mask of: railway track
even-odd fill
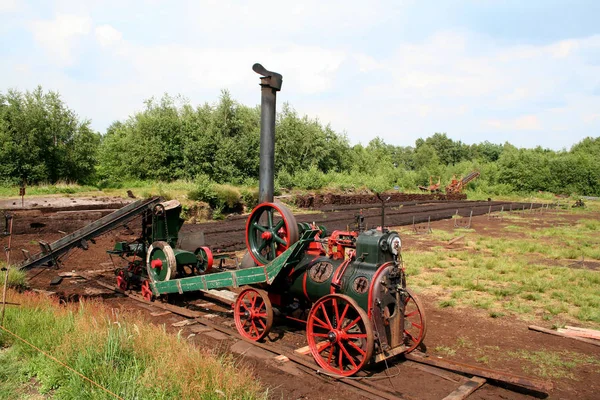
[[[236,330],[210,321],[207,317],[211,314],[176,305],[162,302],[149,302],[136,293],[129,291],[122,291],[111,284],[85,273],[77,273],[91,283],[99,285],[141,303],[145,304],[144,308],[149,312],[151,308],[168,311],[189,320],[183,326],[197,324],[218,332],[237,342],[241,341],[249,346],[257,348],[264,352],[270,353],[273,360],[293,364],[295,369],[328,383],[338,382],[361,398],[365,398],[378,400],[415,399],[415,397],[397,390],[386,369],[369,373],[365,372],[354,378],[344,378],[332,376],[319,371],[313,359],[308,355],[298,354],[297,349],[275,343],[264,343],[248,341],[241,337]],[[553,388],[551,383],[481,367],[434,358],[430,358],[424,353],[415,352],[406,356],[402,364],[407,366],[424,374],[432,375],[455,383],[456,389],[443,399],[455,400],[463,399],[485,384],[500,385],[507,388],[538,396],[544,394]],[[391,383],[388,387],[379,382],[387,380]]]

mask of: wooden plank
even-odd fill
[[[565,327],[566,329],[580,331],[584,332],[599,333],[600,335],[600,330],[594,329],[577,327],[566,325]]]
[[[469,380],[459,387],[453,392],[447,396],[442,400],[463,400],[466,398],[476,390],[486,383],[487,379],[475,376]]]
[[[421,364],[408,360],[404,362],[411,367],[437,376],[443,379],[456,383],[460,383],[466,379],[463,375],[461,375],[447,371],[446,370],[423,364]]]
[[[304,347],[296,349],[293,351],[295,352],[302,355],[306,355],[310,353],[310,349],[309,346],[304,346]]]
[[[548,381],[542,381],[527,377],[481,367],[438,358],[426,357],[413,353],[405,355],[405,358],[412,361],[443,368],[448,370],[486,378],[500,382],[504,382],[524,387],[533,390],[540,391],[546,393],[553,388],[553,384]]]
[[[600,332],[591,332],[575,330],[558,328],[557,332],[562,333],[570,337],[574,337],[585,338],[591,339],[600,340]]]
[[[448,242],[448,245],[451,245],[460,240],[464,238],[466,236],[462,235],[464,236],[459,236],[455,238],[454,238]]]
[[[528,327],[531,330],[562,337],[570,339],[579,341],[590,344],[600,347],[600,342],[596,340],[576,337],[572,336],[569,336],[563,333],[558,332],[554,330],[544,328],[532,325]]]

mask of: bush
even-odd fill
[[[207,175],[202,174],[197,176],[195,180],[196,188],[193,190],[189,191],[187,197],[192,200],[205,202],[214,208],[214,204],[216,203],[217,196],[216,192],[214,188],[215,184]]]
[[[215,195],[215,200],[214,204],[211,204],[211,207],[217,210],[221,210],[225,212],[240,212],[243,210],[243,206],[241,200],[242,197],[240,191],[235,187],[231,185],[225,185],[215,184],[213,188]]]
[[[259,192],[257,188],[243,188],[241,191],[241,197],[243,204],[248,210],[252,209],[258,204]]]

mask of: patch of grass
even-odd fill
[[[440,353],[448,356],[452,356],[456,354],[456,350],[446,346],[436,346],[434,350],[438,353]]]
[[[439,307],[442,308],[453,307],[456,305],[456,301],[452,299],[447,299],[445,300],[441,300],[438,304]]]
[[[140,315],[115,311],[100,303],[88,302],[76,305],[62,306],[55,300],[29,293],[23,294],[9,291],[9,301],[20,303],[20,307],[7,308],[5,326],[9,329],[96,382],[124,398],[163,398],[210,399],[231,398],[250,399],[267,397],[250,373],[228,356],[217,356],[195,346],[179,337],[167,333],[164,328],[147,323]],[[25,390],[33,378],[38,382],[37,391],[43,395],[59,398],[109,398],[106,394],[37,351],[2,332],[0,336],[0,348],[5,348],[0,355],[0,374],[9,374],[0,383],[2,389]]]
[[[575,379],[573,371],[577,366],[585,364],[600,365],[600,359],[596,357],[584,355],[579,353],[564,351],[560,352],[556,351],[532,351],[521,350],[514,352],[508,352],[509,356],[529,361],[534,366],[524,365],[523,368],[525,372],[530,372],[538,376],[545,378],[562,378],[566,377],[571,379]]]
[[[9,270],[8,279],[8,287],[20,289],[23,289],[27,287],[27,283],[26,274],[22,271],[15,267],[11,267]],[[1,269],[5,267],[5,263],[1,262],[0,263],[0,287],[3,287],[6,274],[6,272],[1,270]]]

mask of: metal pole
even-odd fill
[[[276,96],[276,92],[281,90],[282,80],[282,75],[265,69],[261,64],[257,63],[253,65],[253,70],[261,75],[261,117],[260,140],[259,190],[259,203],[268,202],[272,202],[274,198],[274,165],[275,143]]]
[[[10,266],[10,257],[11,245],[12,233],[13,221],[12,216],[9,219],[9,228],[8,232],[9,232],[8,246],[6,249],[6,254],[7,262],[4,280],[2,300],[2,309],[0,319],[0,326],[3,326],[5,312],[6,302],[6,295],[8,283],[9,274]]]

